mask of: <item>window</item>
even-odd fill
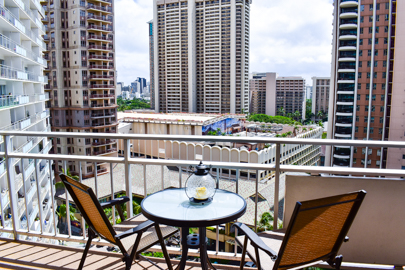
[[[362,15],[360,18],[360,22],[363,23],[364,21],[364,17]]]
[[[384,129],[380,128],[379,129],[379,134],[382,134],[382,130]],[[378,150],[377,149],[377,151],[378,151]],[[377,153],[378,155],[378,152]]]
[[[358,126],[355,127],[355,132],[358,132]]]
[[[385,101],[385,95],[381,95],[381,101]]]
[[[388,38],[385,37],[384,40],[384,44],[388,44]]]
[[[376,26],[375,31],[377,33],[379,33],[379,26]]]
[[[374,61],[374,67],[377,67],[378,65],[378,61]]]
[[[360,111],[360,106],[358,105],[356,105],[356,111]]]
[[[382,74],[382,78],[386,78],[386,72],[383,72]]]
[[[387,56],[387,49],[384,49],[384,56]]]
[[[367,67],[371,67],[371,61],[367,61]]]
[[[379,123],[383,123],[383,117],[380,117]]]
[[[376,20],[378,23],[379,19],[379,15],[376,15]],[[377,29],[375,30],[377,31]],[[377,28],[378,28],[378,27],[377,26]],[[377,32],[377,33],[378,33],[379,32]]]
[[[384,82],[382,85],[382,90],[385,90],[386,86],[386,84]]]
[[[375,38],[375,44],[378,44],[379,40],[378,38]]]
[[[376,6],[376,10],[380,10],[380,3],[377,3]]]
[[[374,117],[371,117],[370,120],[371,123],[374,123]]]
[[[361,72],[358,73],[358,78],[361,78]]]
[[[375,108],[374,104],[371,108],[371,111],[374,112],[375,112]]]
[[[84,10],[80,10],[80,16],[84,17],[85,15],[86,17],[86,14]]]
[[[359,116],[356,116],[356,122],[359,122]]]
[[[359,51],[359,56],[362,56],[364,54],[362,52],[364,51],[360,50]]]
[[[372,39],[370,37],[368,40],[368,45],[371,45],[372,43]]]
[[[373,22],[373,16],[369,16],[369,22]]]
[[[384,106],[380,106],[380,112],[384,112]]]
[[[361,5],[360,10],[360,11],[364,11],[364,5]]]
[[[377,84],[375,83],[373,83],[373,90],[377,89]]]
[[[369,110],[369,106],[367,104],[365,107],[365,111],[368,112]]]
[[[363,45],[363,39],[359,39],[359,45]]]
[[[378,50],[375,50],[374,55],[377,56],[378,56]]]
[[[371,50],[368,50],[368,56],[371,56]]]
[[[372,127],[370,127],[370,134],[373,134],[374,130],[374,128]]]
[[[377,72],[374,72],[374,76],[372,77],[377,78]]]
[[[366,85],[366,89],[370,89],[370,84],[368,82]]]
[[[385,21],[389,21],[389,15],[387,13],[385,16]]]
[[[383,67],[386,67],[387,65],[387,61],[385,59],[383,62]]]
[[[367,133],[367,127],[364,127],[363,130],[364,133]]]
[[[373,11],[373,4],[370,4],[369,6],[369,10],[372,11]]]
[[[367,72],[367,78],[370,78],[370,72]]]
[[[362,61],[359,61],[358,64],[359,67],[362,67]]]
[[[389,2],[385,3],[385,9],[388,10],[389,10]]]
[[[376,95],[372,95],[372,100],[375,101],[376,99]]]
[[[371,34],[373,31],[373,27],[369,27],[369,33]],[[369,40],[369,44],[371,44],[371,43]],[[370,40],[372,39],[368,39]]]
[[[356,88],[361,89],[361,83],[358,83],[358,87]]]
[[[388,33],[388,26],[385,26],[384,28],[384,32],[387,33]]]
[[[363,34],[363,28],[360,28],[360,34]],[[359,44],[362,45],[362,44],[363,43]]]
[[[361,97],[360,94],[357,94],[357,100],[359,101]]]
[[[369,99],[369,94],[367,94],[366,97],[366,101],[370,100]]]

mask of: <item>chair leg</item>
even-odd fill
[[[336,256],[332,261],[332,258],[326,262],[330,265],[330,266],[338,270],[342,269],[341,268],[341,265],[343,260],[343,256],[341,255]]]
[[[163,236],[162,235],[159,225],[160,224],[155,223],[155,230],[158,237],[159,241],[161,245],[162,251],[164,255],[165,259],[166,262],[169,270],[173,270],[173,269],[168,252],[165,245]]]
[[[88,233],[88,240],[86,244],[86,246],[83,252],[82,258],[80,264],[78,268],[78,270],[82,270],[84,265],[85,260],[89,249],[91,245],[92,239],[94,239],[95,235],[93,231],[89,228]]]
[[[245,262],[246,255],[248,242],[248,238],[249,237],[245,236],[244,241],[242,255],[240,265],[240,270],[244,270],[243,269]]]

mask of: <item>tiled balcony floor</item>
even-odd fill
[[[81,259],[83,249],[68,247],[64,246],[50,245],[35,242],[17,241],[0,239],[0,269],[77,269]],[[110,270],[115,269],[120,270],[125,268],[124,264],[121,260],[122,256],[121,253],[106,252],[95,249],[90,249],[85,264],[84,269],[89,270]],[[144,260],[133,262],[131,270],[155,269],[158,270],[159,268]],[[199,263],[190,262],[185,269],[192,270],[200,270]],[[235,270],[240,268],[235,266],[223,266],[217,265],[219,269],[224,269]],[[167,267],[163,260],[156,260],[157,264],[165,270]],[[177,261],[172,259],[175,268]]]

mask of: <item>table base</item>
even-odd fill
[[[207,252],[206,232],[206,228],[204,227],[199,227],[199,247],[200,253],[201,269],[206,270],[211,269],[216,270],[216,269],[212,264],[209,259]],[[181,232],[181,237],[182,251],[181,260],[179,264],[176,269],[177,270],[184,270],[185,268],[188,255],[188,250],[190,246],[187,243],[187,238],[189,231],[189,227],[182,227]]]

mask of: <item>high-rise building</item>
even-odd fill
[[[249,104],[248,79],[249,74],[249,44],[250,8],[251,0],[228,0],[214,1],[192,0],[154,0],[153,38],[154,52],[154,76],[155,110],[159,112],[188,112],[211,113],[240,113],[248,110]]]
[[[154,74],[154,69],[155,71],[154,62],[154,37],[153,32],[154,34],[153,25],[153,20],[152,20],[148,22],[149,30],[149,52],[150,72],[150,80],[149,91],[150,95],[151,109],[155,109],[155,94],[154,81],[155,83]]]
[[[314,87],[307,85],[306,88],[306,99],[312,99],[312,88]]]
[[[305,119],[305,101],[306,92],[305,79],[301,77],[277,77],[277,73],[253,73],[249,82],[250,100],[250,112],[257,114],[265,114],[274,116],[281,113],[281,110],[283,110],[282,114],[293,114],[298,111],[302,119]]]
[[[52,131],[71,132],[92,132],[99,133],[106,132],[115,133],[118,124],[115,85],[114,21],[113,17],[114,7],[112,0],[68,0],[54,1],[42,2],[47,12],[44,20],[47,24],[47,49],[45,56],[48,60],[48,67],[46,71],[49,81],[47,87],[51,89],[52,97],[51,111],[52,117]],[[63,154],[103,155],[116,156],[117,152],[116,142],[112,140],[88,139],[84,140],[65,138],[53,140],[55,152]],[[67,166],[72,174],[78,174],[82,172],[82,177],[92,177],[95,172],[102,173],[107,171],[107,165],[97,165],[97,169],[92,162],[82,162],[80,169],[78,161],[70,161]],[[57,172],[62,169],[62,162],[55,166]]]
[[[0,130],[8,131],[50,132],[50,116],[47,104],[49,100],[49,93],[44,93],[44,86],[48,79],[42,75],[47,63],[43,56],[43,52],[46,46],[42,37],[45,33],[45,26],[40,22],[45,13],[38,1],[1,1],[0,6],[0,103]],[[0,162],[1,220],[3,228],[11,228],[14,221],[16,230],[25,229],[38,231],[40,222],[44,233],[55,233],[54,225],[51,190],[54,177],[49,168],[52,161],[32,159],[8,159],[13,162],[7,164],[3,158]],[[5,153],[5,146],[9,151],[33,154],[48,154],[52,146],[52,142],[47,137],[9,136],[6,143],[1,135],[0,142],[0,151]],[[10,233],[2,232],[2,237],[9,237]],[[19,235],[19,239],[26,239],[26,236]]]
[[[328,115],[329,101],[330,81],[330,77],[312,77],[313,82],[312,91],[312,114],[314,115],[314,119],[319,120],[321,120],[327,113]],[[320,116],[319,111],[324,116],[320,117],[318,116]]]
[[[140,94],[144,94],[146,90],[147,84],[146,85],[146,80],[145,78],[141,78],[139,77],[135,80],[139,82],[140,88]]]
[[[405,43],[402,37],[405,35],[405,26],[402,22],[405,14],[405,2],[392,0],[374,0],[348,1],[340,0],[334,2],[333,60],[332,65],[328,137],[339,139],[376,140],[404,140],[405,106],[404,83],[405,69],[402,64],[405,60]],[[343,166],[405,169],[405,149],[357,148],[340,146],[329,149],[326,158],[326,165],[331,164],[338,166]]]

